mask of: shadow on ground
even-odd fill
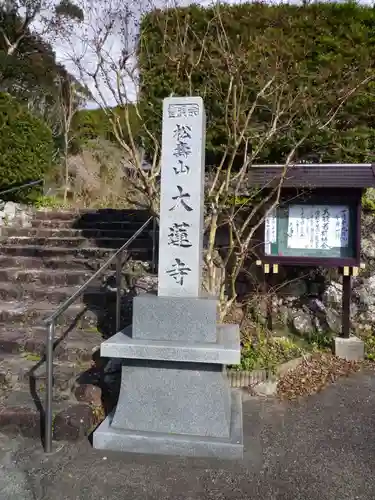
[[[62,500],[77,498],[81,500],[115,500],[126,498],[133,500],[284,500],[373,500],[375,496],[375,376],[372,372],[356,374],[346,379],[341,379],[320,393],[299,402],[291,403],[264,398],[248,398],[244,403],[244,435],[245,451],[243,460],[231,462],[223,460],[113,453],[93,450],[87,441],[67,446],[46,458],[33,442],[23,442],[12,458],[17,469],[27,474],[33,497],[39,500]]]

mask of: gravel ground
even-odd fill
[[[0,500],[169,500],[334,500],[373,500],[375,496],[375,372],[360,372],[338,380],[316,394],[298,401],[280,401],[276,398],[244,397],[244,413],[245,455],[243,461],[233,462],[214,460],[172,458],[99,452],[92,449],[87,441],[76,445],[64,445],[48,457],[44,456],[39,444],[34,441],[0,436]]]

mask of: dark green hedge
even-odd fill
[[[98,138],[99,137],[107,139],[111,139],[111,127],[108,119],[104,111],[100,109],[89,110],[85,109],[84,110],[80,110],[74,115],[72,123],[72,131],[73,137],[75,137],[84,143],[89,140]]]
[[[5,93],[0,93],[0,190],[4,189],[30,181],[43,179],[50,170],[53,162],[54,143],[51,130],[42,120],[32,115],[27,109],[14,98]],[[30,192],[25,189],[12,195],[12,199],[24,200],[29,198]]]
[[[124,117],[125,113],[123,108],[117,106],[105,111],[102,109],[86,109],[78,111],[73,117],[71,134],[74,145],[74,150],[79,149],[92,139],[102,138],[111,141],[116,142],[116,138],[113,131],[113,127],[110,121],[110,117],[118,117],[122,127],[122,137],[128,140],[128,133]],[[134,106],[129,105],[129,116],[130,128],[135,137],[139,131],[139,123]]]
[[[306,6],[251,4],[239,5],[205,9],[198,6],[163,11],[157,10],[145,16],[142,21],[139,49],[142,106],[146,123],[155,134],[160,135],[162,98],[172,95],[200,95],[204,100],[207,112],[207,151],[216,157],[228,143],[233,144],[235,123],[243,123],[244,117],[259,90],[271,76],[276,77],[270,88],[271,93],[260,100],[247,131],[252,149],[256,148],[265,135],[278,104],[285,110],[279,124],[280,129],[262,149],[256,161],[270,163],[283,161],[293,145],[302,137],[307,137],[298,151],[297,159],[330,162],[338,161],[357,162],[374,160],[375,142],[375,82],[371,80],[355,92],[351,91],[366,78],[375,75],[375,12],[373,8],[354,4],[322,3]],[[321,126],[338,106],[337,113],[326,129],[322,130]],[[237,90],[232,92],[226,114],[226,99],[230,85]]]

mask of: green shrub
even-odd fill
[[[91,110],[80,110],[73,116],[72,129],[76,137],[84,143],[89,140],[99,138],[97,137],[108,139],[111,133],[111,128],[107,115],[100,109],[95,109]]]
[[[51,131],[43,121],[29,113],[27,109],[8,94],[0,93],[0,190],[19,185],[30,181],[43,179],[52,167],[54,145]],[[31,190],[23,189],[9,195],[10,199],[22,201],[30,200],[41,188],[35,188]]]
[[[304,351],[290,339],[284,338],[267,338],[261,335],[259,339],[252,339],[242,343],[241,352],[241,360],[240,365],[234,365],[229,367],[232,369],[250,371],[257,369],[263,369],[274,370],[277,365],[291,360],[301,356]]]
[[[374,336],[370,336],[365,338],[364,337],[365,347],[365,359],[369,360],[370,361],[375,361],[375,338]]]
[[[304,339],[309,348],[315,351],[322,351],[331,350],[332,348],[334,335],[333,332],[325,333],[311,332],[308,338]]]
[[[207,155],[215,160],[238,140],[238,130],[244,126],[246,116],[259,92],[270,79],[274,78],[265,95],[261,97],[248,125],[238,154],[244,153],[245,142],[249,141],[248,151],[260,148],[257,163],[278,163],[283,161],[298,140],[305,139],[297,150],[296,159],[332,162],[372,162],[375,149],[375,80],[375,10],[370,6],[361,6],[352,2],[318,3],[302,6],[288,4],[274,5],[256,3],[205,8],[195,5],[185,8],[152,11],[142,19],[139,49],[141,103],[144,108],[144,118],[151,133],[160,138],[162,99],[171,95],[179,96],[194,95],[203,97],[207,115]],[[276,111],[281,109],[283,113],[271,138],[263,142]],[[145,133],[144,140],[146,149],[152,153],[153,144]],[[336,112],[326,128],[321,126]]]
[[[375,188],[368,188],[364,193],[362,197],[362,206],[365,211],[375,212]]]
[[[123,108],[117,106],[105,111],[101,109],[81,110],[74,115],[71,132],[72,136],[72,142],[75,149],[79,144],[81,147],[91,141],[99,138],[109,140],[113,142],[117,141],[113,130],[113,126],[111,122],[111,118],[118,118],[122,131],[121,137],[127,141],[129,140],[127,126],[125,122],[125,113]],[[138,136],[139,128],[139,121],[134,107],[129,104],[129,115],[130,129],[135,138]]]
[[[46,196],[42,195],[40,196],[36,196],[34,200],[33,201],[33,205],[38,209],[57,209],[63,207],[64,204],[62,199],[55,196]]]

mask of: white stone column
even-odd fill
[[[164,100],[163,107],[163,120],[161,172],[160,229],[158,283],[158,295],[173,297],[199,297],[201,291],[203,246],[205,135],[205,110],[201,97],[172,97]]]

